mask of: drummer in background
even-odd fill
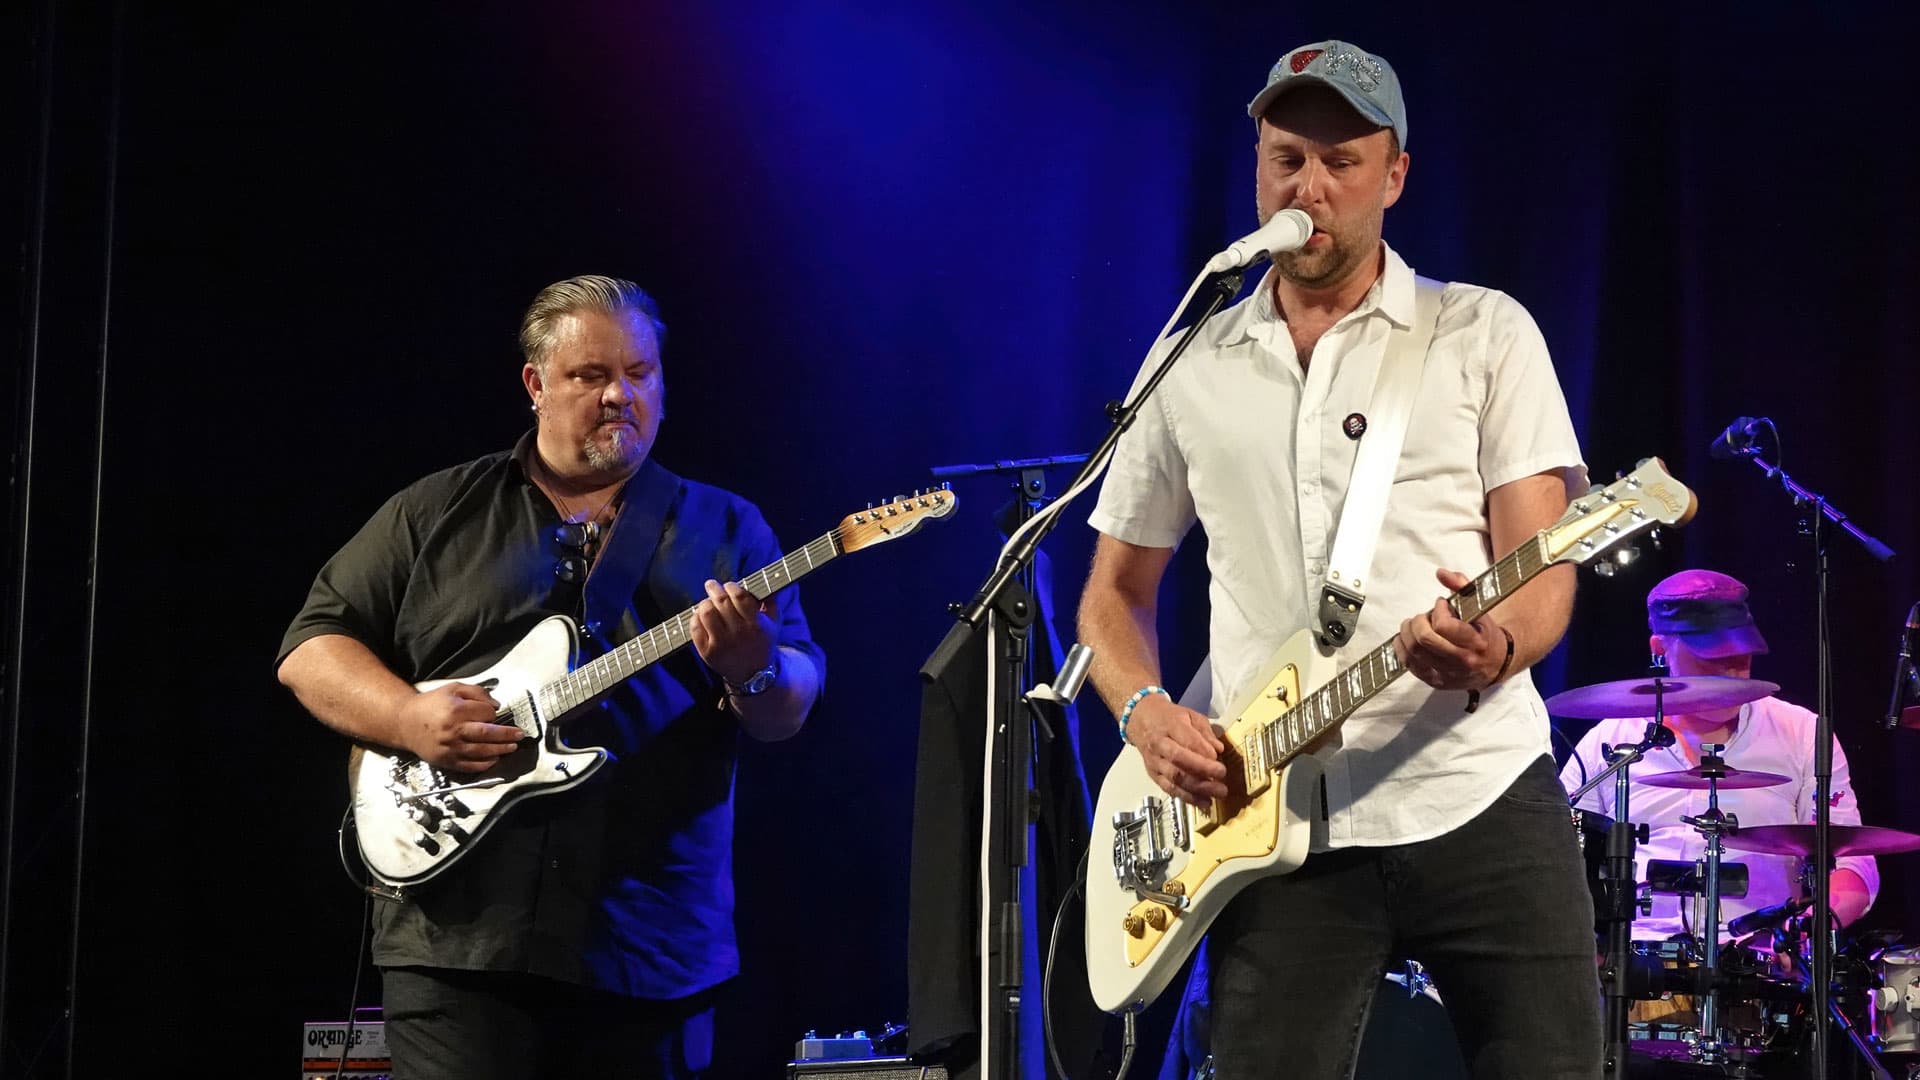
[[[1704,857],[1705,839],[1680,818],[1707,811],[1707,791],[1654,787],[1641,782],[1649,774],[1693,768],[1701,762],[1701,744],[1722,744],[1725,763],[1735,769],[1791,776],[1790,784],[1718,792],[1720,807],[1745,827],[1812,822],[1814,813],[1814,713],[1773,696],[1742,705],[1664,718],[1677,739],[1671,747],[1653,749],[1631,769],[1630,820],[1649,825],[1650,840],[1636,849],[1636,880],[1645,881],[1648,858],[1692,862]],[[1666,657],[1671,675],[1751,678],[1753,656],[1769,651],[1747,607],[1748,587],[1728,575],[1708,570],[1685,570],[1658,583],[1648,595],[1650,649]],[[1729,850],[1727,859],[1748,865],[1749,889],[1744,898],[1721,900],[1722,937],[1726,920],[1806,894],[1800,885],[1801,858]],[[1584,735],[1560,773],[1569,793],[1605,767],[1603,747],[1642,740],[1649,717],[1601,720]],[[1829,884],[1831,906],[1838,924],[1849,925],[1867,911],[1878,891],[1879,877],[1873,857],[1845,857],[1838,860]],[[1651,913],[1635,919],[1632,937],[1654,941],[1694,930],[1696,897],[1655,894]],[[1835,740],[1830,788],[1833,824],[1861,824],[1845,754]],[[1614,816],[1611,781],[1584,795],[1578,807]]]

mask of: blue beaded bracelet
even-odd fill
[[[1138,690],[1127,700],[1118,718],[1118,726],[1123,743],[1127,742],[1127,729],[1132,713],[1138,704],[1150,695],[1158,694],[1172,700],[1170,693],[1162,687],[1155,685],[1149,685]]]

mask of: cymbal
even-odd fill
[[[1768,681],[1721,676],[1674,676],[1656,680],[1648,678],[1607,682],[1569,689],[1545,700],[1550,715],[1573,718],[1596,719],[1653,717],[1656,687],[1660,692],[1660,710],[1668,715],[1735,706],[1771,695],[1779,690],[1779,685]]]
[[[1767,854],[1803,856],[1811,854],[1814,846],[1813,824],[1786,824],[1748,827],[1726,835],[1723,842],[1727,848]],[[1920,849],[1920,835],[1884,827],[1832,824],[1830,828],[1831,851],[1834,856],[1892,854]]]
[[[1785,775],[1723,767],[1724,775],[1717,777],[1718,790],[1733,790],[1769,787],[1791,782],[1791,778]],[[1635,778],[1640,783],[1655,787],[1701,790],[1709,790],[1710,784],[1700,766],[1688,769],[1653,774]]]

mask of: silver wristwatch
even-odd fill
[[[778,678],[780,671],[780,661],[777,647],[771,655],[768,664],[748,677],[744,682],[737,684],[723,676],[723,680],[732,694],[743,697],[749,697],[759,695],[772,687]]]

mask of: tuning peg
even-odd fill
[[[1604,560],[1594,564],[1594,570],[1600,576],[1606,578],[1610,578],[1614,576],[1617,570],[1616,564]]]
[[[1660,529],[1656,528],[1649,532],[1647,540],[1657,550],[1663,550],[1663,534]]]

